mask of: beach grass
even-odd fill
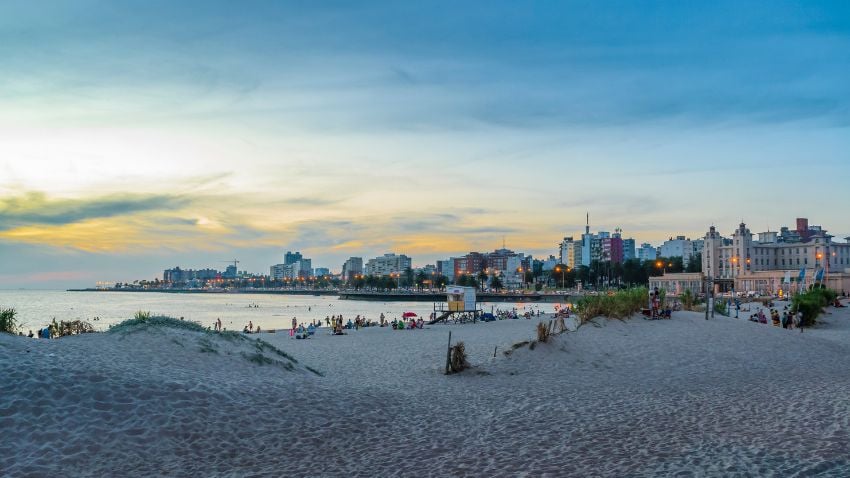
[[[647,288],[634,288],[616,292],[610,295],[605,294],[590,296],[585,296],[577,301],[576,306],[577,313],[582,322],[586,322],[596,317],[603,316],[615,319],[625,319],[640,311],[647,304],[648,292]]]
[[[0,309],[0,332],[3,332],[13,334],[17,333],[18,326],[17,319],[17,314],[15,308],[10,308],[6,309]]]

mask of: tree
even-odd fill
[[[702,272],[702,266],[701,253],[696,253],[698,254],[693,255],[690,260],[688,265],[686,271],[690,273],[695,273]]]
[[[416,275],[415,280],[415,282],[417,286],[420,290],[422,289],[424,284],[427,280],[427,276],[424,272],[420,270]]]
[[[403,272],[403,279],[402,283],[405,287],[409,287],[413,285],[414,281],[414,273],[412,269],[413,268],[407,267]]]
[[[490,287],[497,291],[501,290],[503,288],[503,284],[499,276],[495,275],[491,278],[490,283]]]
[[[438,289],[444,289],[448,282],[448,278],[441,274],[435,277],[434,282],[434,286]]]

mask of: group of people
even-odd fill
[[[667,308],[667,309],[662,308],[661,294],[657,286],[649,294],[650,313],[648,319],[652,320],[657,319],[671,319],[672,309]]]
[[[408,322],[403,319],[394,319],[390,322],[380,326],[390,325],[394,330],[401,330],[424,329],[424,320],[421,318],[411,318]]]
[[[252,321],[248,321],[250,322],[243,328],[243,333],[247,334],[254,333],[260,333],[261,330],[259,325],[257,325],[255,330]]]
[[[759,308],[758,312],[750,316],[748,320],[764,324],[768,324],[768,320],[774,326],[789,329],[802,328],[802,313],[800,312],[795,314],[790,311],[788,306],[786,305],[781,315],[780,315],[779,311],[773,308],[769,309],[769,320],[767,314],[765,314],[763,309]]]

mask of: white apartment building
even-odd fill
[[[388,253],[383,256],[368,260],[365,269],[365,275],[383,276],[401,273],[412,266],[412,259],[403,254],[399,255],[392,253]]]
[[[581,265],[582,255],[582,243],[574,241],[572,237],[565,237],[560,246],[560,252],[559,257],[560,263],[566,265],[571,268],[575,268],[579,265]]]

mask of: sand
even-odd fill
[[[257,352],[250,340],[228,340],[208,334],[169,329],[120,334],[97,334],[46,341],[0,336],[0,429],[4,435],[0,456],[3,476],[802,476],[847,476],[850,472],[850,316],[847,309],[830,309],[821,326],[801,333],[723,316],[707,321],[698,313],[675,312],[671,321],[598,321],[536,347],[503,354],[513,343],[533,338],[536,318],[465,325],[440,325],[414,331],[371,328],[331,337],[322,330],[312,339],[300,342],[280,333],[258,335],[297,359],[295,364],[267,350],[263,354],[280,362],[261,365],[244,357]],[[465,340],[474,369],[452,376],[442,375],[449,329],[454,340]]]

